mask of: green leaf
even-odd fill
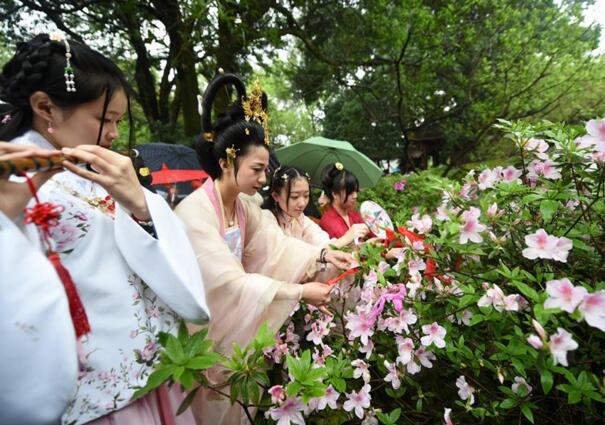
[[[552,373],[548,370],[544,370],[541,374],[540,380],[542,388],[545,394],[548,394],[552,388],[553,384],[553,377]]]
[[[291,382],[287,385],[286,390],[286,394],[287,392],[288,397],[293,397],[297,395],[301,391],[302,387],[301,383],[295,382]]]
[[[137,398],[153,390],[161,385],[168,380],[175,370],[174,366],[167,366],[155,370],[149,377],[145,386],[134,393],[133,398]]]
[[[186,367],[190,369],[202,370],[207,369],[221,362],[223,358],[220,354],[212,352],[201,355],[203,356],[198,356],[188,361]]]
[[[536,302],[540,302],[540,295],[532,288],[526,284],[522,282],[518,281],[514,281],[510,283],[513,284],[511,285],[517,288],[518,288],[521,293],[532,301]]]
[[[529,404],[527,403],[525,403],[521,405],[521,411],[523,414],[527,419],[529,421],[532,423],[534,423],[534,418],[533,413]]]
[[[332,378],[330,381],[333,386],[338,392],[342,393],[346,391],[346,382],[344,379],[340,378]]]
[[[582,398],[582,394],[580,391],[573,389],[568,394],[568,403],[571,404],[576,404],[580,402]]]
[[[177,416],[181,414],[187,410],[190,406],[194,399],[197,392],[201,387],[197,387],[191,391],[185,398],[177,410],[176,414]]]
[[[185,370],[182,374],[179,380],[181,384],[185,389],[190,390],[192,387],[194,382],[194,378],[193,373],[189,370]]]
[[[189,338],[189,334],[188,330],[184,321],[181,321],[179,326],[178,333],[178,339],[182,346],[186,345],[187,342]]]
[[[544,222],[549,221],[550,221],[554,213],[556,212],[559,207],[559,203],[556,201],[546,199],[541,201],[540,206],[540,212],[542,216]]]
[[[510,398],[507,398],[500,403],[500,407],[504,409],[510,409],[516,405],[516,401]]]
[[[178,339],[173,335],[168,335],[167,340],[165,351],[166,355],[176,364],[180,365],[184,363],[186,359],[182,346]]]

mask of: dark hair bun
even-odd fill
[[[222,174],[219,159],[226,159],[226,149],[233,147],[238,152],[235,163],[236,177],[240,157],[246,154],[251,145],[264,146],[265,133],[262,125],[254,120],[246,120],[242,101],[247,100],[246,89],[242,80],[234,74],[221,74],[210,82],[204,93],[202,103],[202,125],[203,133],[196,147],[200,163],[203,169],[214,179],[220,178]],[[212,121],[212,115],[214,102],[220,90],[232,85],[235,89],[237,98],[227,109],[218,113],[216,121]],[[266,108],[267,100],[266,94],[262,95],[262,105]]]

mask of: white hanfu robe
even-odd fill
[[[0,424],[11,425],[49,425],[58,423],[76,388],[78,366],[75,334],[64,289],[52,265],[44,256],[5,215],[0,212],[0,333],[2,340],[0,351]]]
[[[191,247],[181,224],[161,197],[144,190],[147,205],[157,233],[157,239],[148,234],[119,204],[115,204],[115,218],[110,208],[99,206],[99,202],[106,199],[107,193],[102,187],[70,172],[64,172],[56,175],[39,189],[40,202],[50,201],[64,208],[58,225],[51,228],[51,236],[65,266],[69,270],[83,303],[92,331],[82,338],[81,369],[76,390],[62,419],[63,424],[83,424],[120,410],[133,402],[131,398],[136,388],[145,384],[157,358],[158,332],[174,332],[182,318],[190,322],[202,323],[209,320],[201,275]],[[11,142],[22,144],[33,144],[41,148],[52,149],[51,144],[35,131],[30,131]]]

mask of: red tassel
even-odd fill
[[[77,338],[78,338],[90,332],[90,325],[83,305],[71,276],[69,272],[60,261],[59,255],[55,252],[49,252],[48,258],[56,270],[59,277],[63,284],[68,300],[70,312]]]
[[[47,249],[47,256],[49,260],[53,265],[63,285],[68,301],[70,312],[77,339],[90,332],[90,325],[83,305],[71,276],[69,272],[61,262],[58,254],[51,249],[50,236],[49,229],[57,225],[64,207],[50,203],[41,203],[37,195],[36,189],[32,179],[24,173],[19,174],[25,178],[31,192],[35,200],[35,205],[31,208],[26,208],[25,212],[24,223],[28,224],[33,223],[38,227],[41,233]]]

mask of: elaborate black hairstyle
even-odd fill
[[[37,91],[42,91],[48,94],[52,101],[61,108],[72,108],[84,103],[93,101],[105,95],[103,112],[97,140],[98,144],[102,135],[104,119],[109,102],[117,91],[124,90],[127,96],[130,127],[130,143],[132,143],[134,134],[130,109],[129,86],[121,70],[110,60],[81,42],[69,40],[71,65],[75,83],[76,91],[66,91],[66,46],[64,41],[51,40],[48,34],[39,34],[29,41],[18,43],[14,56],[5,64],[0,75],[0,100],[5,103],[0,103],[0,140],[10,140],[21,135],[32,128],[33,113],[30,103],[30,96]]]
[[[251,146],[263,146],[267,148],[267,135],[263,126],[267,121],[266,111],[267,107],[267,95],[258,88],[248,98],[243,81],[237,75],[221,73],[210,82],[203,95],[202,108],[202,127],[203,133],[197,145],[197,151],[200,163],[203,169],[214,179],[221,178],[222,170],[219,164],[219,159],[230,160],[228,153],[235,153],[234,165],[236,178],[238,169],[239,158],[245,155]],[[216,121],[212,122],[213,103],[219,91],[231,85],[236,89],[237,100],[225,111],[218,114]]]
[[[299,178],[305,179],[309,184],[309,191],[310,189],[310,178],[308,174],[299,168],[291,166],[278,167],[272,175],[271,182],[268,194],[263,203],[262,208],[271,210],[276,217],[281,209],[278,203],[274,199],[272,195],[274,193],[278,193],[285,189],[286,189],[287,198],[287,203],[289,203],[292,185],[295,180]]]
[[[327,165],[323,171],[322,184],[323,191],[332,203],[334,199],[334,193],[338,193],[344,190],[346,194],[344,202],[348,200],[349,195],[359,191],[359,184],[358,180],[354,174],[344,168],[342,164],[338,163]]]

